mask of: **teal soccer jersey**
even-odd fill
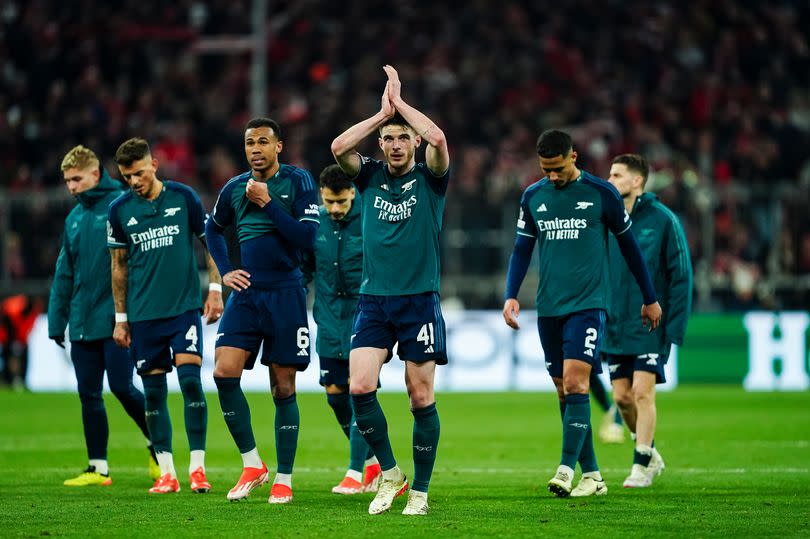
[[[135,322],[173,317],[190,310],[202,308],[200,283],[193,245],[195,238],[203,237],[206,213],[197,194],[187,185],[164,180],[163,189],[155,200],[149,201],[128,191],[111,203],[108,212],[108,247],[128,250],[128,273],[127,310],[129,321]]]
[[[362,156],[360,170],[354,181],[362,195],[363,275],[360,294],[388,296],[417,294],[427,292],[438,292],[440,285],[440,256],[439,241],[450,169],[441,176],[435,176],[424,163],[418,163],[406,174],[396,177],[390,175],[386,163]]]
[[[253,176],[249,171],[231,179],[221,191],[211,216],[214,221],[222,227],[235,223],[239,243],[243,243],[277,230],[277,226],[262,207],[250,202],[245,193],[246,185]],[[280,205],[285,213],[301,221],[307,220],[319,223],[319,211],[316,185],[309,172],[291,165],[281,164],[278,172],[271,178],[265,182],[268,188],[268,193],[275,203]]]
[[[601,179],[583,171],[578,179],[559,190],[546,177],[528,187],[522,195],[516,233],[535,239],[538,245],[539,281],[536,302],[538,317],[559,316],[587,309],[606,309],[610,284],[607,270],[608,230],[618,236],[630,230],[631,222],[624,208],[622,198],[613,186]]]
[[[282,163],[277,173],[265,182],[272,202],[263,208],[249,200],[246,195],[246,185],[253,177],[249,171],[232,178],[221,190],[210,218],[219,231],[228,226],[234,226],[237,234],[240,250],[241,267],[251,275],[251,285],[266,288],[300,286],[302,249],[282,233],[272,215],[277,211],[297,221],[319,224],[319,207],[317,201],[317,187],[309,171]],[[214,256],[222,274],[230,270],[225,261]],[[216,255],[217,247],[212,233],[212,256]]]

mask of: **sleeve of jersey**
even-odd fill
[[[309,250],[313,248],[316,234],[320,223],[319,218],[319,207],[317,201],[317,192],[314,180],[308,172],[303,171],[298,181],[295,200],[293,206],[293,215],[288,214],[273,200],[264,206],[264,209],[276,225],[280,234],[288,241],[296,247],[303,250]]]
[[[57,261],[48,304],[48,334],[51,338],[62,336],[68,324],[69,312],[69,306],[73,289],[74,276],[73,265],[67,246],[66,240],[64,240]]]
[[[434,175],[429,167],[425,166],[429,180],[428,184],[433,192],[442,197],[446,192],[449,184],[451,169],[449,166],[442,175]]]
[[[527,196],[525,191],[521,199],[516,231],[518,236],[523,236],[536,239],[537,235],[537,228],[528,205]]]
[[[109,248],[124,248],[128,245],[126,233],[124,231],[118,216],[118,204],[116,203],[117,199],[113,201],[108,208],[107,233],[107,244]]]
[[[183,195],[185,196],[188,208],[189,220],[190,227],[194,234],[200,237],[205,236],[206,230],[206,212],[199,197],[195,191],[189,187],[184,186]]]
[[[205,228],[206,244],[209,252],[217,267],[219,273],[223,276],[234,269],[229,258],[226,240],[223,233],[224,228],[219,226],[210,216],[205,224]]]
[[[220,192],[215,203],[214,208],[211,213],[208,220],[213,220],[222,230],[231,223],[233,219],[233,210],[231,204],[231,199],[233,187],[230,181]],[[208,229],[206,224],[206,235]]]
[[[603,220],[617,238],[626,232],[631,228],[632,222],[625,209],[623,200],[617,190],[612,185],[607,182],[602,182],[595,186],[601,196],[603,212]]]
[[[314,251],[310,250],[305,250],[302,254],[302,262],[300,268],[303,274],[302,283],[303,287],[306,289],[313,280],[316,269],[316,260]]]
[[[644,304],[648,305],[656,302],[656,293],[646,264],[635,236],[630,229],[632,222],[624,207],[623,201],[617,189],[606,181],[594,185],[601,195],[603,214],[603,219],[617,239],[621,252],[642,293]]]
[[[352,180],[355,186],[360,193],[364,192],[368,185],[374,166],[374,160],[358,153],[360,160],[360,168],[357,175]]]
[[[643,258],[640,248],[634,234],[630,231],[616,236],[621,252],[629,268],[641,290],[644,304],[649,305],[656,302],[656,294],[646,263]]]
[[[529,266],[537,232],[534,222],[528,208],[527,196],[525,191],[521,199],[519,214],[517,222],[517,232],[515,245],[509,262],[504,295],[505,299],[516,298]]]
[[[213,211],[206,221],[205,226],[206,244],[219,272],[223,276],[234,269],[230,261],[228,254],[227,244],[223,233],[224,229],[232,220],[232,210],[230,204],[230,197],[227,193],[228,185],[221,191],[217,200]]]
[[[527,272],[530,262],[535,242],[533,237],[518,234],[510,260],[507,272],[504,299],[516,298],[523,280]]]
[[[682,227],[673,214],[669,222],[666,246],[666,256],[668,276],[668,311],[666,319],[665,335],[670,342],[681,345],[685,336],[688,318],[691,311],[692,297],[692,268],[688,246]]]

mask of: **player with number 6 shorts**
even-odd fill
[[[244,147],[250,170],[231,179],[222,189],[206,227],[212,255],[223,277],[223,283],[235,290],[228,300],[216,340],[214,377],[225,421],[242,457],[243,471],[237,483],[226,496],[228,500],[235,501],[247,498],[251,491],[268,480],[268,469],[259,455],[250,420],[250,410],[240,385],[243,370],[252,368],[261,348],[260,362],[269,367],[271,391],[276,410],[274,423],[277,461],[276,474],[268,501],[274,505],[292,502],[292,474],[298,439],[299,417],[295,385],[297,372],[306,369],[310,361],[310,344],[305,292],[300,268],[303,251],[312,249],[319,224],[319,210],[316,185],[309,171],[277,161],[283,145],[279,124],[268,118],[256,118],[249,121],[244,132]],[[227,226],[235,227],[241,255],[241,269],[232,267],[223,233]]]

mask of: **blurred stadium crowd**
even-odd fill
[[[512,243],[520,189],[539,177],[534,141],[542,129],[559,126],[572,132],[583,168],[606,177],[614,154],[637,151],[647,157],[655,171],[648,185],[683,219],[696,269],[697,309],[806,308],[810,299],[810,2],[701,0],[691,2],[627,0],[519,1],[418,2],[269,0],[266,25],[267,67],[267,114],[280,121],[285,144],[282,160],[317,172],[332,161],[329,146],[334,135],[376,110],[385,78],[380,66],[390,62],[400,70],[405,95],[438,122],[447,135],[455,164],[444,233],[446,284],[469,307],[500,307],[504,269]],[[213,38],[228,38],[234,45],[251,34],[251,0],[101,1],[7,0],[0,5],[0,149],[0,279],[8,293],[20,281],[46,280],[53,270],[65,215],[72,203],[62,186],[59,165],[66,150],[81,142],[109,160],[119,143],[135,134],[151,140],[162,176],[192,184],[209,209],[218,190],[231,176],[246,169],[242,147],[243,126],[251,116],[249,105],[251,55],[247,52],[213,52],[201,45]]]

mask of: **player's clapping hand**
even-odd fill
[[[389,65],[382,66],[388,78],[388,81],[386,87],[390,101],[394,107],[401,96],[401,83],[396,69]]]
[[[129,348],[131,341],[130,329],[128,323],[129,322],[117,322],[115,325],[113,335],[114,342],[119,346],[125,348]]]
[[[662,310],[659,303],[657,302],[649,305],[643,305],[641,309],[641,314],[643,326],[647,327],[648,321],[650,325],[650,333],[659,326],[662,315]]]
[[[267,184],[263,182],[258,182],[250,178],[246,186],[246,197],[252,202],[262,207],[263,207],[271,201],[271,198],[269,194]]]
[[[518,318],[520,309],[519,300],[512,298],[506,300],[503,311],[504,320],[508,326],[516,330],[520,329]]]
[[[222,296],[222,292],[218,291],[210,290],[209,291],[204,307],[203,317],[206,318],[206,324],[209,325],[214,323],[221,317],[224,310],[224,306]]]
[[[238,269],[226,273],[222,278],[222,283],[237,291],[241,291],[247,289],[251,284],[249,280],[250,274],[242,269]],[[220,301],[221,303],[221,296]]]
[[[389,83],[386,83],[385,88],[381,97],[381,112],[388,118],[394,117],[395,112],[394,107],[390,100],[389,95]]]

